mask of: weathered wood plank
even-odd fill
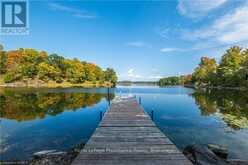
[[[72,164],[75,165],[83,165],[81,164],[90,165],[192,165],[189,161],[184,159],[185,160],[162,160],[158,159],[140,160],[134,160],[128,159],[126,158],[125,160],[121,159],[116,159],[113,157],[112,159],[108,160],[101,159],[101,161],[98,161],[97,158],[93,160],[83,159],[85,160],[77,160]]]
[[[137,165],[192,165],[191,163],[177,148],[156,126],[135,99],[128,98],[115,101],[111,106],[104,116],[101,122],[96,130],[85,146],[84,148],[73,162],[73,165]]]
[[[105,153],[101,154],[95,153],[91,153],[89,154],[85,154],[80,157],[80,159],[91,158],[95,158],[110,159],[113,157],[126,158],[130,158],[138,160],[139,159],[157,159],[172,160],[183,159],[185,158],[183,154],[179,153],[180,154],[169,154],[163,155],[165,154],[149,153],[135,153],[131,155],[132,154],[122,153]]]
[[[170,140],[168,138],[160,137],[154,137],[150,136],[150,137],[145,136],[133,137],[131,135],[129,136],[106,136],[108,137],[104,136],[97,136],[91,137],[91,139],[89,140],[96,142],[121,142],[119,141],[124,142],[139,142],[141,143],[146,142],[150,142],[150,143],[154,142],[159,143],[172,144]]]
[[[101,128],[103,127],[98,127],[95,132],[100,131],[105,131],[107,132],[112,131],[116,132],[114,131],[121,131],[125,132],[128,131],[132,131],[137,132],[137,131],[141,132],[145,131],[152,132],[157,132],[161,133],[161,131],[155,127],[148,127],[150,128],[146,127],[120,127],[122,128],[114,127],[107,127]]]

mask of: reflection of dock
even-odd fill
[[[109,109],[104,116],[100,124],[83,149],[72,164],[75,165],[115,165],[153,165],[192,165],[187,159],[176,147],[156,126],[150,118],[144,111],[134,98],[120,98],[114,100]]]

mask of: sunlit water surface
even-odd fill
[[[115,89],[111,89],[109,95],[107,89],[48,89],[0,89],[0,145],[0,160],[23,160],[30,159],[33,153],[43,150],[53,149],[66,151],[80,143],[86,143],[101,120],[103,115],[108,108],[109,104],[115,96],[122,95],[131,95],[135,96],[159,128],[181,149],[190,144],[207,144],[212,143],[226,146],[230,152],[229,157],[233,158],[248,159],[248,96],[245,92],[231,91],[196,91],[192,89],[181,87],[173,87],[161,88],[154,86],[136,86],[128,87],[120,86]]]

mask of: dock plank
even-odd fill
[[[129,98],[124,99],[122,98],[112,103],[109,109],[104,116],[100,124],[72,164],[73,165],[138,165],[193,165],[162,132],[157,128],[155,124],[145,112],[135,99]]]

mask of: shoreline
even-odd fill
[[[115,86],[112,83],[108,82],[101,83],[97,82],[95,83],[89,82],[78,84],[74,84],[66,82],[62,83],[48,82],[50,83],[30,83],[17,82],[13,83],[8,83],[0,84],[0,88],[111,88]]]
[[[100,83],[98,82],[95,83],[89,82],[78,84],[74,84],[67,82],[59,83],[53,82],[43,83],[45,82],[37,83],[28,83],[20,82],[17,82],[13,83],[0,83],[0,89],[3,88],[32,88],[36,89],[45,88],[60,88],[64,89],[69,88],[86,88],[84,89],[91,88],[114,88],[120,84],[116,84],[116,86],[113,86],[113,84],[109,82]],[[191,88],[197,90],[214,90],[212,89],[221,90],[231,90],[244,91],[248,90],[248,88],[242,87],[231,87],[213,86],[208,86],[204,87],[196,86],[192,84],[186,84],[182,85],[172,85],[162,86],[156,85],[161,88],[177,86],[181,86],[187,88]]]
[[[176,86],[180,86],[188,88],[196,89],[197,91],[197,89],[200,90],[209,90],[213,89],[222,90],[235,90],[244,91],[248,90],[248,88],[242,87],[231,87],[215,86],[211,86],[201,87],[193,85],[170,85],[166,86],[158,86],[161,87],[167,87]]]

